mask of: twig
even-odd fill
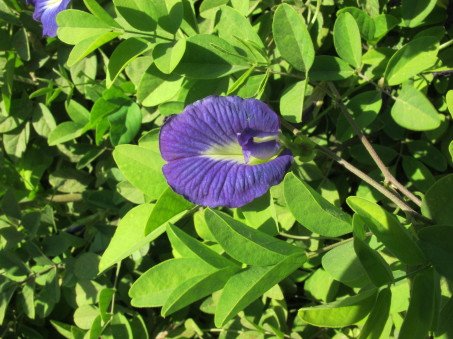
[[[402,200],[397,196],[362,171],[327,148],[317,145],[314,147],[331,158],[361,179],[370,185],[385,196],[392,201],[402,210],[407,214],[417,219],[427,223],[431,223],[431,221],[418,213],[409,206]]]
[[[339,241],[343,239],[336,237],[318,236],[320,237],[314,236],[302,236],[294,235],[286,233],[279,233],[279,235],[287,238],[299,240],[312,240],[310,239],[319,240],[325,240],[323,239],[335,240]]]
[[[317,250],[312,252],[308,252],[307,255],[308,259],[310,259],[319,256],[319,255],[328,251],[332,249],[347,243],[353,241],[354,237],[350,237],[352,238],[345,239],[336,243],[321,248]],[[374,233],[370,232],[368,232],[367,231],[366,236],[370,236]]]
[[[315,148],[331,158],[361,179],[373,187],[385,196],[392,201],[402,210],[407,214],[414,218],[429,224],[432,224],[431,220],[428,219],[418,213],[409,206],[402,200],[400,198],[359,169],[327,148],[316,144]],[[280,123],[293,132],[296,136],[300,131],[289,123],[282,118]]]
[[[72,194],[64,194],[56,195],[49,197],[46,198],[47,201],[58,203],[63,203],[74,202],[83,200],[83,198],[82,194],[78,193],[74,193]]]
[[[406,196],[418,206],[421,207],[421,200],[412,193],[393,176],[381,159],[369,141],[355,121],[351,116],[347,108],[344,104],[340,95],[333,83],[329,82],[328,85],[332,93],[332,97],[339,105],[340,109],[347,120],[374,161],[383,174],[385,179],[386,183],[392,184],[402,193]]]
[[[28,277],[23,279],[24,280],[17,281],[17,284],[22,284],[30,280],[31,279],[36,278],[45,274],[49,272],[54,269],[57,269],[64,268],[64,265],[62,264],[56,264],[58,265],[53,265],[41,271],[35,273],[31,273]]]

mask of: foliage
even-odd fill
[[[57,16],[58,38],[42,38],[40,24],[32,19],[32,8],[20,0],[0,0],[0,110],[0,178],[0,336],[6,338],[146,338],[153,337],[288,338],[447,338],[453,336],[452,315],[453,167],[453,84],[452,1],[320,0],[315,1],[205,0],[117,0],[111,1],[77,0]],[[178,114],[189,104],[212,94],[261,99],[281,115],[283,138],[296,157],[290,174],[263,196],[242,207],[210,209],[192,205],[169,188],[163,175],[158,142],[159,128],[169,114]]]

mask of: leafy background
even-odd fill
[[[6,338],[193,338],[405,338],[452,338],[453,186],[453,125],[452,41],[453,5],[451,0],[264,1],[240,0],[153,0],[75,1],[57,17],[58,38],[41,38],[41,24],[32,20],[32,8],[17,0],[0,0],[1,137],[0,174],[0,336]],[[180,113],[185,106],[212,93],[262,99],[281,115],[286,142],[296,156],[292,172],[266,195],[241,208],[212,210],[194,206],[170,190],[160,170],[163,163],[158,148],[159,127],[167,115]]]

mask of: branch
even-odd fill
[[[406,196],[418,206],[421,207],[421,200],[417,197],[411,192],[394,177],[383,162],[371,144],[355,121],[352,117],[347,108],[344,104],[340,95],[338,91],[334,85],[329,81],[328,86],[332,93],[332,97],[339,105],[340,109],[347,120],[374,161],[383,174],[385,179],[385,182],[393,184],[398,190]]]
[[[373,187],[382,194],[393,202],[402,210],[408,215],[423,222],[428,224],[432,224],[431,220],[426,218],[414,210],[396,195],[375,180],[359,169],[327,148],[319,145],[317,145],[314,147],[344,167],[349,171]],[[283,119],[280,119],[282,124],[296,135],[301,132],[299,130]]]

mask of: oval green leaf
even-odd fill
[[[426,131],[435,129],[441,125],[441,119],[439,114],[431,103],[426,97],[425,95],[410,85],[405,85],[396,99],[396,101],[391,110],[391,115],[395,122],[401,126],[410,130],[419,131]]]
[[[376,236],[386,247],[389,250],[404,263],[408,265],[415,265],[422,264],[425,260],[423,253],[417,244],[406,229],[402,226],[395,216],[391,214],[378,205],[365,199],[353,196],[347,198],[346,202],[363,220],[366,224]]]
[[[206,221],[211,232],[227,254],[233,258],[243,263],[250,265],[266,266],[275,264],[283,260],[289,255],[302,252],[302,250],[283,241],[272,237],[265,233],[252,228],[238,221],[223,213],[209,209],[205,213]]]
[[[420,245],[426,256],[438,272],[449,279],[453,279],[453,267],[451,263],[453,262],[453,226],[431,226],[420,230],[418,234],[420,239]]]
[[[114,235],[102,256],[99,265],[99,272],[103,271],[137,251],[145,245],[156,238],[165,231],[165,226],[158,228],[153,232],[149,234],[145,238],[145,226],[150,216],[154,206],[149,204],[144,204],[136,207],[129,211],[120,221],[117,227]]]
[[[435,37],[430,36],[414,39],[405,45],[393,55],[387,65],[384,76],[386,81],[389,86],[397,85],[429,68],[434,65],[437,60],[438,46],[438,39]]]
[[[356,323],[366,317],[371,310],[375,302],[376,296],[376,290],[372,289],[351,297],[349,297],[326,304],[312,307],[307,307],[299,309],[298,316],[304,321],[310,324],[321,327],[340,327],[349,326]]]
[[[428,190],[422,200],[421,210],[423,215],[431,219],[438,224],[443,224],[447,225],[452,223],[453,217],[453,201],[452,197],[453,187],[453,174],[449,174],[440,179],[432,186]]]
[[[346,234],[352,232],[351,217],[338,208],[331,204],[307,184],[301,181],[293,174],[289,172],[284,179],[284,196],[290,210],[298,222],[313,232],[321,235],[334,237]]]
[[[336,19],[333,31],[333,36],[335,48],[339,56],[355,68],[358,68],[362,62],[362,48],[359,28],[353,16],[347,12],[343,12]]]
[[[277,47],[283,58],[289,62],[294,67],[298,70],[307,72],[311,67],[313,63],[315,54],[313,44],[305,23],[300,15],[290,6],[286,4],[282,4],[277,7],[275,12],[272,26],[272,30]]]
[[[434,271],[431,269],[420,273],[415,277],[413,282],[409,306],[398,337],[400,339],[423,339],[427,337],[434,315],[434,296],[435,286]]]
[[[288,256],[280,262],[272,266],[249,266],[243,271],[230,278],[224,287],[216,308],[214,321],[217,327],[222,327],[225,323],[271,288],[291,274],[305,262],[307,258],[304,253],[299,253]]]
[[[118,145],[113,152],[113,156],[119,168],[128,181],[134,186],[147,195],[150,199],[157,199],[164,190],[168,187],[164,175],[163,177],[162,168],[164,162],[159,153],[149,149],[133,145]]]

